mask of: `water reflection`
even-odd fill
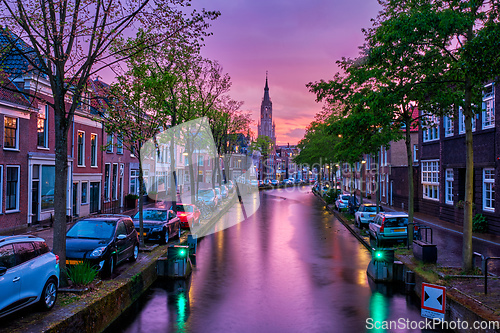
[[[197,249],[197,264],[190,279],[183,285],[157,284],[145,298],[133,321],[127,323],[121,328],[115,327],[113,332],[250,332],[420,332],[420,330],[367,330],[367,320],[385,321],[403,318],[416,321],[421,319],[418,304],[392,288],[385,285],[376,284],[367,277],[366,271],[371,255],[331,214],[325,214],[321,202],[310,194],[277,190],[261,193],[261,207],[255,214],[236,226],[203,238]]]

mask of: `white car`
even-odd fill
[[[375,204],[361,204],[357,212],[355,214],[355,223],[358,228],[368,227],[369,223],[374,220],[375,217],[377,213],[377,208]],[[384,212],[383,206],[379,206],[379,212]]]
[[[42,310],[50,310],[55,304],[58,290],[60,273],[59,264],[59,257],[50,251],[44,239],[31,235],[19,235],[15,236],[0,236],[0,318],[30,305],[37,303]]]

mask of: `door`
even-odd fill
[[[100,186],[100,182],[91,182],[90,185],[90,198],[89,196],[90,202],[90,213],[97,213],[99,209]]]
[[[5,287],[0,288],[0,314],[2,311],[2,309],[15,302],[19,300],[20,295],[21,281],[21,275],[20,269],[15,267],[15,257],[14,252],[13,245],[10,244],[0,247],[0,267],[3,267],[7,269],[6,272],[0,275],[0,285],[5,286]]]
[[[130,239],[127,234],[127,231],[125,225],[123,221],[119,221],[117,225],[116,233],[116,237],[120,236],[118,235],[123,235],[127,236],[123,239],[116,239],[117,257],[117,261],[120,262],[127,258],[128,258],[129,254],[129,251],[128,251],[131,246],[130,241]]]
[[[78,183],[73,183],[72,194],[73,197],[72,202],[72,207],[73,217],[77,217],[78,215]]]
[[[31,209],[32,218],[31,223],[36,225],[39,221],[39,213],[38,215],[39,209],[39,181],[33,181],[32,184],[32,188]]]

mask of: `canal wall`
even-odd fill
[[[500,317],[494,314],[495,310],[489,308],[470,297],[456,288],[446,288],[446,306],[445,321],[449,322],[451,328],[451,322],[458,323],[463,323],[457,328],[453,329],[454,332],[463,333],[477,332],[486,333],[498,333],[500,331],[494,328],[480,329],[472,329],[474,323],[481,322],[500,322]],[[415,274],[415,284],[413,292],[421,299],[422,283],[431,283],[415,271],[415,265],[407,258],[395,255],[396,257],[404,266],[404,271],[402,277],[406,276],[406,271],[413,271]],[[368,250],[372,249],[370,245],[352,226],[341,213],[328,206],[325,201],[325,208],[333,214]],[[315,193],[315,195],[323,201],[323,198]],[[465,324],[462,322],[468,322]]]

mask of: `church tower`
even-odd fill
[[[275,124],[272,119],[272,103],[270,99],[269,92],[267,72],[266,73],[266,80],[264,90],[264,96],[261,105],[261,110],[260,119],[258,125],[258,136],[268,136],[271,140],[275,146],[276,145],[275,128]]]

